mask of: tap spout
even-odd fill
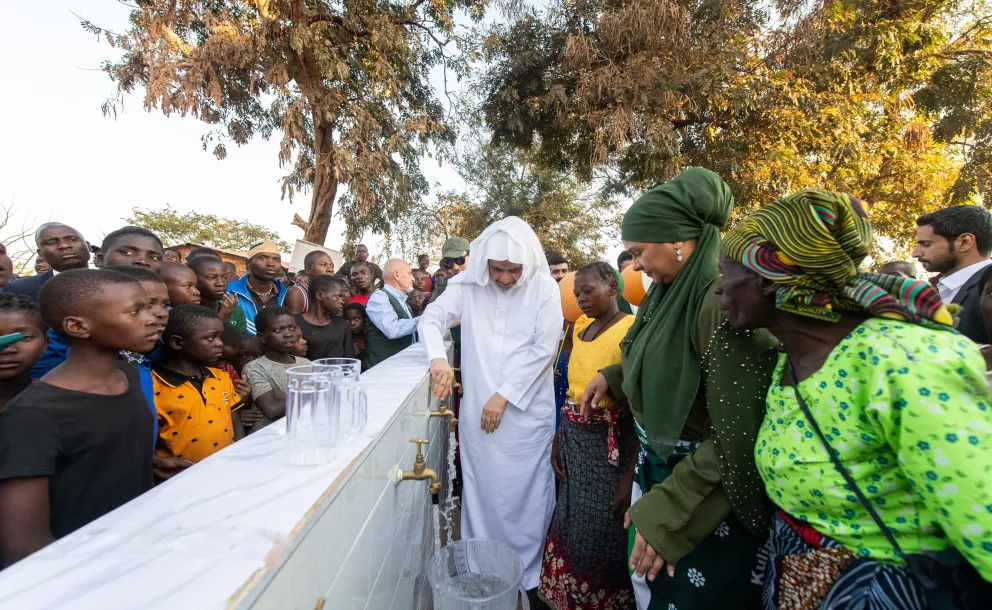
[[[432,503],[436,505],[439,504],[439,498],[440,486],[437,472],[430,468],[426,467],[426,463],[422,453],[422,445],[429,441],[422,439],[411,439],[411,442],[417,444],[417,452],[412,471],[399,470],[397,474],[397,483],[408,480],[417,481],[425,480],[430,481],[428,489],[432,497]]]
[[[429,417],[446,417],[449,421],[449,431],[456,431],[458,421],[453,411],[448,409],[444,403],[441,404],[438,410],[429,412]]]

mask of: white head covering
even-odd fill
[[[550,269],[538,238],[532,228],[520,218],[511,216],[496,222],[487,227],[480,236],[471,242],[469,259],[467,268],[449,281],[455,283],[475,283],[483,287],[491,281],[488,268],[488,261],[509,261],[523,266],[523,272],[518,284],[522,284],[537,273],[550,277]]]

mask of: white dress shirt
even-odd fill
[[[988,259],[971,265],[940,279],[937,285],[940,296],[944,303],[951,303],[965,283],[975,274],[991,264],[992,260]]]
[[[389,340],[407,336],[415,333],[419,321],[419,317],[414,318],[407,304],[407,295],[402,293],[396,288],[386,284],[382,289],[375,292],[371,295],[366,305],[366,312],[369,319]],[[399,317],[391,304],[387,295],[383,291],[387,291],[399,301],[403,309],[411,318],[403,319]]]

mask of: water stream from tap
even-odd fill
[[[452,521],[453,517],[454,502],[453,497],[453,484],[457,474],[455,464],[455,459],[457,444],[456,433],[453,431],[449,431],[449,436],[447,456],[447,477],[448,481],[447,490],[444,508],[445,516],[445,526],[446,540],[449,545],[452,541],[453,533],[453,525]]]
[[[440,553],[441,545],[440,518],[440,507],[436,504],[431,504],[431,508],[433,523],[433,531],[432,533],[434,541],[434,553],[432,557],[436,556]]]

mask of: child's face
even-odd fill
[[[333,286],[329,291],[317,293],[322,307],[330,314],[336,316],[341,314],[348,300],[340,286]]]
[[[224,346],[221,337],[223,330],[223,323],[218,319],[206,319],[186,337],[172,336],[168,338],[170,347],[188,361],[198,364],[211,366],[218,363],[223,353]]]
[[[171,305],[174,307],[187,304],[199,304],[200,300],[201,294],[197,288],[197,276],[195,272],[187,267],[182,267],[178,266],[170,270],[166,279]]]
[[[266,348],[275,352],[286,354],[293,354],[297,342],[299,330],[293,318],[287,315],[282,315],[272,319],[270,325],[263,335],[262,340]]]
[[[93,341],[101,345],[118,351],[125,350],[144,354],[154,350],[160,337],[159,322],[151,312],[149,295],[138,281],[108,285],[93,297],[92,304],[83,315],[67,317],[62,328],[72,337]]]
[[[236,266],[232,263],[224,262],[224,266],[226,273],[226,281],[229,282],[239,279],[239,277]]]
[[[412,311],[418,312],[422,311],[425,295],[424,297],[424,293],[418,290],[416,290],[408,295],[408,304]]]
[[[226,278],[227,274],[224,263],[217,261],[214,261],[200,265],[197,275],[197,280],[196,287],[201,296],[213,301],[219,301],[225,296],[227,285]]]
[[[118,239],[112,248],[104,253],[104,266],[123,265],[133,265],[147,268],[156,273],[160,274],[164,256],[161,244],[156,240],[150,237],[142,235],[126,235]]]
[[[293,355],[300,357],[306,357],[308,348],[306,340],[300,335],[298,338],[293,351]]]
[[[413,271],[414,283],[413,285],[415,289],[423,291],[425,287],[424,280],[426,275],[418,269]]]
[[[260,342],[256,336],[246,336],[240,354],[240,360],[237,366],[238,370],[242,371],[247,364],[261,357],[262,353],[262,347]]]
[[[349,323],[353,335],[364,334],[364,316],[359,312],[355,310],[350,310],[345,313],[345,318]]]
[[[170,303],[168,291],[164,282],[142,282],[142,285],[145,289],[149,297],[149,309],[156,320],[156,325],[160,337],[164,330],[168,320]]]
[[[19,332],[25,336],[23,340],[10,346],[0,353],[0,381],[26,375],[44,352],[48,344],[46,333],[42,328],[38,319],[34,315],[19,311],[0,312],[0,336]]]

